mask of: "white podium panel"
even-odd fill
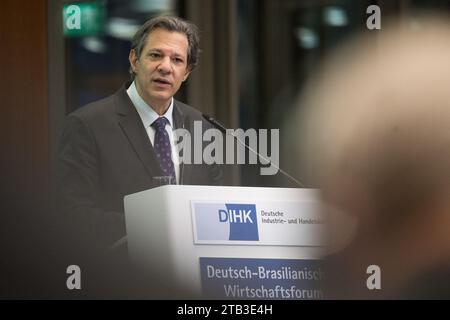
[[[305,291],[290,284],[289,280],[321,280],[321,268],[315,264],[323,252],[324,239],[323,234],[324,222],[319,210],[318,191],[310,189],[233,187],[167,185],[127,196],[124,200],[129,255],[134,262],[173,279],[181,285],[207,297],[248,299],[269,298],[320,298],[320,293],[315,296],[307,296]]]

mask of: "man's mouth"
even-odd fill
[[[161,78],[157,78],[152,81],[156,82],[158,84],[167,85],[171,85],[171,82],[168,80]]]

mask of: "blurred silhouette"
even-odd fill
[[[326,63],[319,77],[311,82],[299,104],[302,108],[295,120],[295,127],[304,129],[294,135],[302,139],[295,158],[299,160],[299,178],[321,188],[324,206],[328,214],[330,253],[326,260],[328,285],[326,293],[328,298],[373,299],[407,299],[450,298],[450,25],[435,17],[428,17],[418,21],[414,28],[399,25],[384,27],[375,38],[360,37],[337,52]],[[365,283],[370,276],[366,271],[369,265],[380,266],[381,290],[369,290]]]

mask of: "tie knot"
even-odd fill
[[[165,130],[165,125],[169,123],[168,119],[164,117],[160,117],[152,123],[152,126],[158,131]]]

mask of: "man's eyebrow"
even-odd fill
[[[148,52],[149,51],[153,51],[162,52],[162,50],[157,48],[149,48]]]
[[[164,50],[157,48],[149,48],[147,52],[148,53],[153,52],[164,53]],[[172,56],[185,59],[187,58],[187,55],[184,55],[180,53],[175,52],[175,53],[172,54]]]

